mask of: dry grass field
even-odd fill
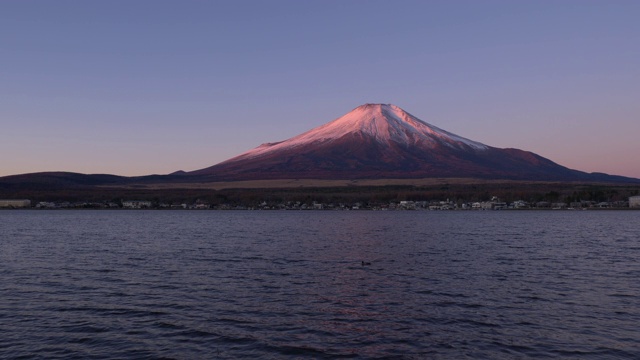
[[[505,180],[492,180],[468,178],[425,178],[421,179],[377,179],[343,180],[299,179],[265,180],[259,180],[224,182],[183,183],[135,184],[100,186],[106,188],[137,189],[158,190],[183,189],[204,190],[243,189],[269,189],[314,188],[326,188],[355,187],[359,186],[366,187],[389,186],[433,186],[445,184],[452,185],[472,185],[527,184],[527,183],[546,184],[553,184],[550,182],[540,182]]]

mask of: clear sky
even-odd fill
[[[283,140],[332,120],[364,103],[391,103],[440,128],[492,146],[517,148],[532,151],[570,168],[640,177],[640,1],[590,0],[483,1],[325,0],[310,1],[290,0],[169,1],[153,0],[66,1],[2,0],[0,6],[0,175],[47,171],[141,175],[205,168],[264,143]]]

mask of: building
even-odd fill
[[[518,201],[514,201],[512,205],[514,209],[522,209],[530,207],[528,206],[530,205],[526,202],[522,200],[516,200]]]
[[[632,208],[640,208],[640,196],[633,196],[629,198],[629,207]]]
[[[508,207],[506,202],[494,202],[492,205],[492,209],[497,210],[507,209]]]
[[[134,209],[152,208],[152,202],[150,201],[122,201],[123,208]]]
[[[0,208],[24,208],[31,207],[31,201],[29,200],[0,200]]]

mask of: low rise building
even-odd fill
[[[632,208],[640,208],[640,196],[633,196],[629,198],[629,207]]]
[[[522,209],[530,207],[528,206],[530,205],[526,202],[522,200],[517,200],[513,202],[512,206],[516,209]]]
[[[31,207],[31,200],[21,199],[19,200],[0,200],[0,208],[24,208]]]
[[[52,209],[57,208],[58,206],[56,203],[52,202],[46,202],[42,201],[44,202],[39,202],[36,206],[36,208]]]
[[[508,207],[506,202],[494,202],[492,205],[492,209],[497,210],[507,209]]]
[[[132,201],[122,201],[123,208],[134,209],[152,208],[152,202],[150,201],[139,201],[136,200]]]

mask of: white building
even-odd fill
[[[490,202],[482,202],[481,205],[481,209],[484,210],[489,210],[493,209],[494,205],[494,202],[492,201]]]
[[[0,208],[23,208],[30,207],[31,205],[31,201],[29,200],[0,200]]]
[[[404,209],[411,210],[415,210],[416,208],[415,202],[411,201],[400,201],[400,207]]]
[[[52,209],[57,207],[55,203],[51,202],[39,202],[36,206],[36,208],[45,208]]]
[[[529,208],[529,204],[526,202],[522,200],[518,200],[513,202],[513,207],[517,209]]]
[[[632,208],[636,207],[640,207],[640,196],[633,196],[629,198],[629,207]]]
[[[152,202],[150,201],[123,201],[122,204],[123,204],[123,208],[134,209],[150,208],[152,206]]]

